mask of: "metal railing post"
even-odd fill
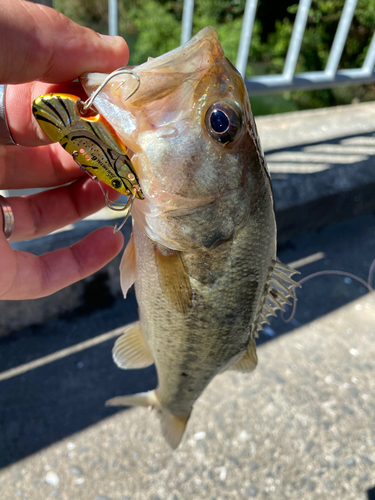
[[[375,63],[375,33],[374,33],[364,62],[362,68],[362,69],[366,74],[370,74],[373,72]]]
[[[109,31],[109,35],[114,36],[118,35],[118,11],[117,0],[108,0],[108,13]]]
[[[301,0],[298,9],[293,29],[292,35],[287,54],[283,72],[283,77],[289,81],[293,78],[302,42],[303,36],[305,29],[311,2],[311,0]]]
[[[346,0],[344,7],[335,36],[325,71],[326,75],[332,76],[336,73],[338,66],[343,50],[347,37],[351,22],[353,17],[357,2],[357,0]]]
[[[181,45],[182,45],[190,40],[192,32],[193,19],[194,9],[194,0],[185,0],[183,7],[182,25],[181,38]]]
[[[245,77],[246,68],[248,59],[252,34],[256,11],[257,5],[257,0],[247,0],[245,10],[243,22],[239,47],[236,64],[236,67],[243,77]]]

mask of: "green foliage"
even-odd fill
[[[148,57],[156,57],[178,46],[180,37],[181,27],[180,22],[182,5],[180,10],[176,3],[169,1],[145,0],[139,1],[135,0],[131,5],[124,16],[120,16],[121,19],[126,19],[126,25],[121,20],[120,25],[121,32],[126,30],[130,23],[137,32],[137,40],[134,49],[132,60],[133,64],[139,64],[147,60]],[[125,0],[119,1],[121,11],[125,10],[125,6],[130,4]]]
[[[127,11],[127,20],[133,24],[137,30],[138,36],[133,57],[134,62],[138,64],[146,60],[148,56],[156,57],[180,45],[182,11],[184,6],[182,1],[177,2],[158,0],[145,0],[138,2]],[[238,49],[245,5],[245,0],[196,0],[195,5],[193,35],[205,26],[214,26],[217,30],[224,50],[228,58],[235,62]],[[259,35],[261,28],[258,22],[254,31],[254,36],[252,42],[253,50],[260,50]],[[123,7],[126,0],[122,0],[121,4]]]
[[[345,2],[344,0],[313,0],[310,9],[306,28],[296,70],[297,72],[310,71],[321,71],[325,69],[331,48]],[[369,46],[374,29],[375,21],[375,0],[359,0],[355,12],[340,62],[339,69],[356,68],[362,65]],[[337,89],[325,89],[317,91],[303,92],[293,92],[290,97],[296,102],[299,108],[308,108],[326,106],[348,103],[360,96],[367,99],[374,99],[371,88],[346,87]],[[269,35],[267,42],[264,46],[263,57],[268,64],[268,71],[272,73],[278,73],[282,71],[293,27],[293,20],[286,18],[276,21],[275,32]],[[299,4],[294,4],[287,9],[289,14],[296,14]]]
[[[131,52],[131,64],[139,64],[145,61],[149,57],[156,57],[176,47],[180,44],[183,1],[161,0],[118,0],[119,17],[119,33],[128,40],[129,36],[136,35],[136,41]],[[194,15],[194,34],[204,27],[210,25],[214,26],[217,30],[225,52],[228,58],[235,62],[238,49],[246,0],[196,0]],[[54,0],[55,8],[81,24],[89,26],[97,31],[107,33],[108,13],[108,0]],[[252,52],[254,59],[259,58],[261,47],[260,41],[261,25],[258,20],[255,24],[252,42]]]
[[[54,8],[80,24],[91,28],[98,32],[107,33],[108,27],[108,2],[105,0],[53,0],[53,4]]]
[[[118,0],[119,20],[119,32],[128,42],[130,49],[130,64],[139,64],[147,60],[148,56],[155,57],[177,47],[180,43],[183,0]],[[254,26],[249,59],[246,75],[282,72],[293,28],[293,24],[298,8],[298,0],[278,0],[270,9],[270,0],[259,0],[256,22]],[[305,32],[296,71],[322,71],[326,66],[332,44],[342,12],[345,0],[312,0]],[[212,25],[217,29],[221,43],[228,58],[235,64],[238,49],[246,0],[195,0],[193,35],[205,26]],[[261,97],[254,99],[255,107],[263,113],[289,109],[318,107],[346,103],[356,100],[367,100],[375,98],[375,92],[372,86],[355,87],[287,93],[282,96]],[[363,63],[375,27],[375,0],[359,0],[340,62],[339,69],[360,67]],[[55,7],[76,21],[103,33],[107,33],[108,19],[108,0],[54,0]]]

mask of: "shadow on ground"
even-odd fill
[[[0,382],[0,467],[4,467],[65,437],[81,430],[111,415],[118,410],[104,407],[104,402],[114,396],[147,390],[156,386],[156,376],[154,368],[138,371],[121,371],[112,363],[111,350],[115,339],[110,339],[99,344],[66,356]],[[100,335],[137,319],[137,307],[134,293],[125,301],[119,298],[112,307],[74,318],[62,318],[34,327],[30,327],[0,339],[0,364],[2,373],[31,361],[42,358]],[[279,258],[286,263],[295,262],[301,273],[301,277],[321,270],[334,269],[351,272],[366,280],[370,266],[375,256],[375,214],[368,214],[343,223],[295,238],[279,248]],[[355,300],[367,292],[366,288],[353,279],[340,276],[323,276],[307,282],[298,294],[299,300],[296,314],[292,322],[286,323],[279,317],[274,319],[260,336],[258,344],[271,340]]]
[[[271,172],[275,199],[276,215],[279,231],[279,240],[286,241],[296,235],[332,225],[375,209],[375,138],[374,131],[365,133],[355,134],[314,142],[306,143],[296,146],[267,150],[266,155],[268,165]]]

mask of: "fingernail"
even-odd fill
[[[117,39],[120,37],[115,36],[111,36],[98,33],[98,34],[102,39],[111,44],[113,44],[117,43]]]

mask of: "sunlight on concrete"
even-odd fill
[[[322,498],[329,499],[366,500],[366,491],[375,485],[375,422],[374,418],[375,400],[375,351],[374,336],[375,314],[375,292],[364,296],[292,332],[263,345],[258,349],[259,363],[256,373],[248,375],[228,372],[216,378],[196,404],[184,440],[176,452],[172,452],[164,442],[155,413],[141,408],[122,411],[19,462],[0,471],[0,488],[3,500],[16,498],[37,500],[41,498],[135,500],[148,498],[174,500],[224,498],[231,500],[246,498],[266,499],[271,495],[281,499]]]

